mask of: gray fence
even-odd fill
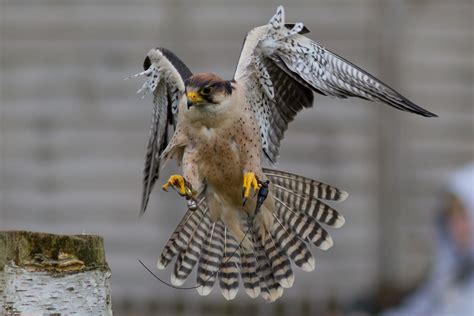
[[[213,71],[227,78],[232,76],[243,38],[250,28],[266,23],[277,7],[276,1],[239,1],[77,0],[2,0],[0,9],[0,92],[0,229],[25,229],[71,234],[85,232],[104,236],[108,258],[112,271],[112,292],[117,312],[134,314],[138,305],[143,313],[161,309],[165,315],[175,311],[185,314],[200,310],[207,314],[233,313],[234,305],[225,305],[217,290],[208,298],[201,298],[193,291],[176,291],[155,283],[136,261],[138,257],[154,267],[158,254],[185,209],[173,193],[154,192],[147,215],[138,219],[142,166],[151,110],[151,99],[141,100],[134,93],[141,83],[121,79],[140,70],[144,54],[152,47],[159,45],[172,49],[195,71]],[[452,169],[474,158],[474,83],[473,49],[474,5],[472,1],[319,0],[287,2],[287,20],[302,21],[311,30],[310,37],[375,74],[417,103],[440,115],[438,119],[425,119],[360,100],[337,100],[317,95],[314,109],[308,110],[291,125],[282,146],[279,168],[312,177],[344,188],[352,194],[347,201],[337,206],[347,219],[344,229],[331,231],[336,245],[328,252],[315,250],[317,269],[310,274],[297,272],[294,288],[285,292],[284,302],[299,307],[306,315],[331,299],[344,303],[371,292],[384,280],[402,285],[414,283],[429,268],[433,231],[433,221],[444,179]],[[290,306],[277,305],[263,308],[240,293],[238,302],[259,313],[285,313],[296,310]],[[173,168],[166,168],[163,179],[171,173]]]

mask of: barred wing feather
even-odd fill
[[[271,162],[275,162],[278,155],[280,142],[288,125],[301,109],[311,107],[313,103],[313,92],[333,97],[341,98],[356,97],[368,100],[381,102],[401,110],[414,113],[422,116],[431,117],[436,115],[418,106],[384,83],[365,71],[303,35],[309,31],[301,23],[285,24],[284,8],[280,6],[267,25],[255,28],[248,33],[245,40],[234,77],[236,81],[241,83],[246,89],[247,101],[251,106],[260,127],[263,150],[266,156]]]
[[[147,147],[145,161],[143,176],[143,187],[142,200],[140,214],[145,212],[151,192],[155,183],[159,176],[161,161],[161,155],[168,143],[170,134],[169,131],[170,126],[175,127],[178,115],[178,106],[180,101],[184,94],[185,88],[184,81],[193,74],[187,67],[176,55],[167,49],[158,47],[149,51],[143,63],[144,71],[133,76],[133,77],[144,76],[148,78],[137,93],[143,93],[145,95],[149,92],[153,93],[153,107],[152,118]]]

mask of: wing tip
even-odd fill
[[[146,210],[148,203],[148,198],[143,198],[141,204],[139,211],[139,217],[142,217],[146,211]]]
[[[439,117],[438,115],[432,112],[426,110],[422,113],[416,113],[424,117]]]
[[[277,8],[275,15],[276,14],[281,14],[283,13],[284,15],[285,10],[283,5],[279,5]]]
[[[144,207],[142,206],[139,211],[139,216],[138,214],[139,218],[143,216],[146,211],[146,207]]]
[[[427,117],[438,117],[438,115],[425,109],[422,107],[412,102],[406,98],[402,96],[402,101],[405,106],[404,109],[405,111],[420,115],[420,116]]]

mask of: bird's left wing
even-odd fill
[[[281,5],[267,25],[255,28],[249,32],[245,40],[235,74],[234,79],[245,87],[247,100],[251,106],[260,127],[261,137],[263,150],[270,161],[274,162],[278,155],[279,145],[288,124],[302,108],[311,107],[313,102],[313,91],[321,94],[340,98],[357,97],[372,101],[378,101],[402,110],[425,116],[437,116],[408,100],[393,89],[363,70],[317,43],[302,35],[309,32],[302,23],[290,24],[285,24],[284,10]]]
[[[161,155],[168,143],[169,139],[169,130],[170,126],[175,127],[178,115],[178,105],[185,91],[184,81],[193,74],[188,68],[177,56],[167,49],[161,48],[156,48],[149,51],[144,61],[144,71],[133,76],[145,76],[148,78],[141,88],[137,93],[142,93],[153,92],[153,106],[152,119],[147,147],[144,170],[142,200],[140,214],[145,212],[149,199],[152,188],[159,176],[161,159]]]

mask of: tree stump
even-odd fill
[[[75,235],[71,236],[23,231],[6,231],[0,233],[0,309],[1,315],[112,315],[110,288],[109,280],[111,273],[106,261],[103,240],[100,236],[82,235]]]

